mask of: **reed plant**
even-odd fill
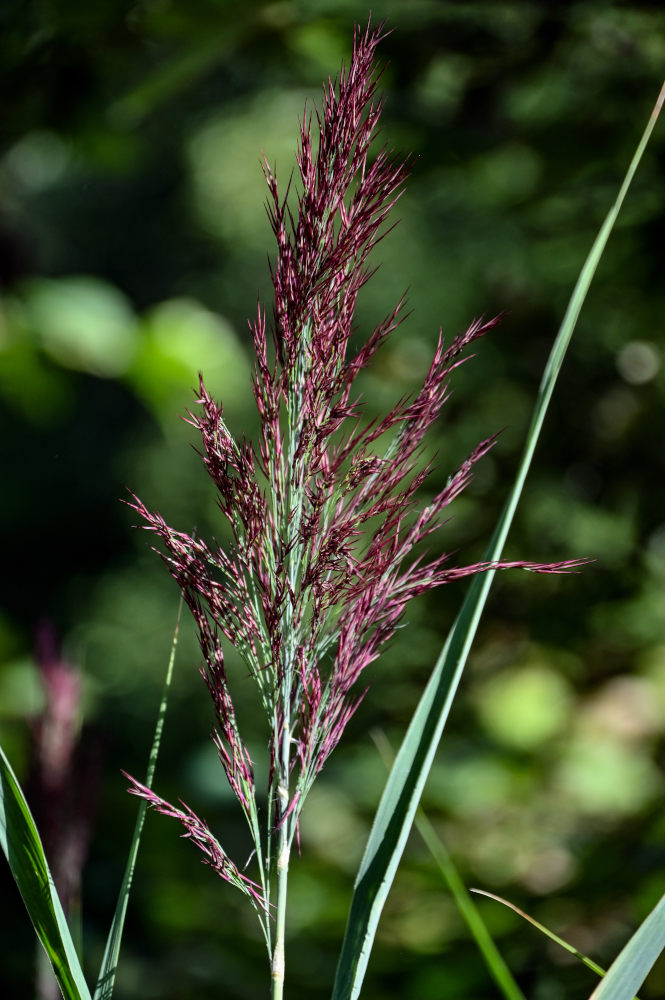
[[[559,370],[591,279],[660,109],[657,104],[620,191],[583,268],[544,373],[516,480],[483,560],[457,566],[447,554],[432,556],[425,545],[496,439],[483,440],[424,507],[417,498],[432,464],[425,459],[424,440],[449,396],[451,379],[472,346],[498,322],[476,318],[462,334],[440,338],[422,387],[414,397],[402,399],[381,419],[365,420],[356,380],[402,320],[403,300],[398,301],[361,347],[352,347],[357,297],[372,273],[369,255],[390,230],[388,219],[408,175],[408,164],[373,146],[382,110],[375,56],[383,28],[355,30],[349,66],[324,86],[322,106],[306,112],[300,124],[295,182],[279,188],[273,168],[264,160],[269,216],[277,247],[271,270],[274,300],[270,314],[261,304],[251,327],[255,358],[252,388],[260,422],[259,441],[235,440],[225,422],[222,404],[207,392],[204,370],[188,420],[200,437],[200,454],[232,541],[223,544],[174,528],[134,495],[129,503],[152,535],[196,625],[202,658],[201,673],[213,704],[215,744],[221,768],[246,821],[251,864],[242,868],[207,824],[186,802],[168,803],[152,786],[173,662],[172,657],[147,774],[142,782],[129,775],[130,789],[141,801],[127,868],[100,973],[91,995],[25,798],[4,754],[0,786],[0,840],[66,1000],[111,998],[128,899],[146,807],[177,820],[213,871],[246,897],[266,943],[272,1000],[285,993],[285,933],[288,917],[288,874],[308,794],[365,694],[362,674],[391,639],[411,598],[465,576],[475,578],[392,766],[356,880],[332,998],[342,1000],[359,996],[380,915],[416,812],[494,573],[500,568],[559,574],[577,569],[583,560],[502,562],[501,554]],[[256,686],[257,703],[265,718],[267,788],[257,786],[255,769],[234,704],[224,656],[225,643],[234,646]],[[594,995],[631,998],[665,942],[662,900]],[[508,998],[522,995],[449,864],[447,879],[499,987]]]

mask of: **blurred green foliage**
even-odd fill
[[[2,507],[4,568],[0,616],[0,737],[23,776],[30,765],[29,722],[41,704],[31,651],[37,622],[51,619],[84,674],[86,738],[103,746],[104,767],[83,899],[84,939],[92,963],[100,958],[135,814],[118,769],[142,773],[176,612],[176,591],[121,499],[129,487],[181,529],[224,534],[183,415],[201,369],[234,431],[254,433],[247,320],[255,314],[257,293],[271,306],[266,252],[273,253],[259,163],[263,150],[286,186],[293,167],[298,115],[349,51],[353,23],[369,16],[358,0],[247,2],[151,0],[50,3],[8,0],[0,12],[4,136],[0,165],[0,407],[4,476]],[[566,363],[510,544],[510,556],[538,559],[592,556],[597,562],[565,580],[506,573],[498,580],[424,804],[468,883],[500,892],[605,964],[665,888],[662,761],[665,726],[665,387],[662,262],[665,198],[663,129],[659,126],[597,276]],[[661,3],[391,0],[372,5],[394,30],[384,41],[385,141],[401,154],[415,153],[412,178],[395,214],[402,220],[379,249],[381,265],[360,303],[358,330],[363,337],[407,288],[413,313],[362,381],[369,416],[419,385],[441,325],[448,336],[480,313],[506,312],[502,325],[461,371],[439,431],[432,491],[480,438],[505,428],[437,543],[469,562],[481,552],[507,491],[543,364],[579,268],[616,190],[660,85],[665,59],[665,13]],[[355,871],[385,774],[367,730],[381,726],[396,746],[464,591],[459,584],[414,605],[398,637],[371,672],[369,694],[313,794],[302,823],[302,856],[293,863],[288,972],[293,997],[328,996]],[[116,996],[257,998],[266,995],[267,970],[252,917],[161,817],[147,823]],[[471,1000],[495,993],[427,852],[414,834],[386,912],[364,995]],[[159,792],[192,802],[241,865],[249,849],[208,738],[212,715],[199,677],[193,633],[185,627],[157,782]],[[557,1000],[590,992],[594,978],[495,903],[481,907],[522,987],[533,1000]],[[0,906],[5,945],[1,978],[8,996],[31,996],[33,937],[6,872]],[[228,670],[258,765],[267,738],[253,712],[252,690],[230,651]],[[665,992],[665,967],[659,966],[642,993],[645,999]]]

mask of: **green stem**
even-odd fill
[[[283,818],[289,802],[288,776],[289,772],[289,727],[285,725],[282,746],[281,773],[277,790],[278,809],[277,814],[279,823],[276,866],[277,884],[277,894],[275,924],[275,943],[272,962],[272,981],[271,1000],[282,1000],[284,991],[285,961],[285,929],[288,874],[290,851],[289,821]]]
[[[272,1000],[282,1000],[284,987],[285,963],[285,953],[284,946],[288,872],[290,851],[285,829],[281,827],[279,841],[279,851],[277,861],[277,904],[275,934],[275,944],[272,962]]]

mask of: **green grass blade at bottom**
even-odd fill
[[[381,798],[356,880],[332,995],[333,1000],[355,1000],[360,992],[382,909],[391,886],[413,822],[422,791],[444,728],[494,575],[490,571],[474,580],[411,721]],[[616,198],[601,228],[581,271],[545,368],[516,479],[483,559],[491,561],[499,559],[521,494],[560,368],[591,282],[625,197],[653,130],[665,97],[664,84]]]
[[[590,1000],[631,1000],[640,988],[655,962],[665,948],[665,896],[663,896],[632,937],[612,964],[601,982],[591,995]]]
[[[143,798],[140,802],[127,862],[119,895],[96,985],[93,1000],[110,1000],[114,988],[116,972],[124,925],[134,871],[147,809],[147,804]],[[144,783],[148,788],[152,787],[167,707],[168,698],[173,672],[183,603],[182,596],[179,602],[176,625],[174,631],[168,665]]]
[[[498,949],[473,899],[466,888],[446,848],[423,809],[418,807],[415,819],[415,826],[438,867],[462,916],[475,940],[490,974],[507,1000],[526,1000]],[[394,758],[394,754],[385,734],[376,729],[371,735],[388,770]]]
[[[415,826],[437,865],[454,899],[458,909],[469,929],[485,962],[487,968],[506,1000],[525,1000],[524,995],[515,980],[488,929],[479,911],[465,886],[443,843],[423,810],[419,809],[416,814]]]
[[[65,1000],[90,1000],[90,995],[43,849],[40,837],[19,783],[4,752],[0,746],[0,842],[38,937],[46,952]]]

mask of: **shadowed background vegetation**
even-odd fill
[[[44,702],[32,653],[39,622],[50,621],[84,678],[83,744],[100,762],[98,779],[80,787],[94,825],[83,885],[81,926],[87,955],[97,970],[137,810],[119,768],[142,776],[176,616],[177,590],[121,500],[129,487],[183,531],[220,532],[213,493],[183,421],[200,369],[234,432],[255,431],[247,323],[258,297],[271,306],[267,253],[273,253],[259,160],[263,150],[286,186],[294,164],[298,116],[349,51],[354,21],[366,22],[368,10],[356,0],[277,3],[161,0],[35,3],[10,0],[0,12],[3,138],[0,163],[0,405],[4,574],[0,583],[0,737],[23,779],[30,772],[31,724]],[[538,560],[591,556],[597,561],[574,578],[542,578],[516,573],[499,577],[426,793],[424,805],[468,883],[504,895],[605,964],[665,889],[663,742],[665,734],[665,388],[662,259],[665,219],[665,137],[659,128],[645,157],[584,309],[552,406],[506,556]],[[385,142],[400,154],[415,153],[412,176],[395,214],[401,221],[376,252],[381,268],[362,294],[357,333],[363,338],[407,288],[412,312],[362,382],[368,418],[420,385],[441,327],[450,336],[482,312],[506,317],[462,370],[431,447],[437,463],[428,488],[434,492],[480,438],[504,430],[435,542],[463,563],[481,555],[511,480],[543,365],[579,269],[616,190],[662,81],[665,58],[665,14],[660,3],[399,2],[372,5],[394,30],[384,42]],[[376,726],[397,746],[464,592],[463,582],[415,603],[395,641],[370,671],[370,693],[311,795],[302,823],[302,856],[292,863],[287,979],[290,996],[318,1000],[329,995],[354,875],[386,773],[369,733]],[[257,927],[243,900],[206,870],[170,821],[148,818],[115,995],[124,997],[250,1000],[267,995],[267,970]],[[425,847],[414,833],[385,913],[363,996],[471,1000],[497,995]],[[193,631],[185,621],[156,787],[167,798],[183,797],[206,819],[241,866],[250,848],[210,740],[212,713],[200,678]],[[588,995],[595,977],[496,904],[482,901],[481,909],[528,997],[544,1000]],[[32,996],[33,936],[8,873],[3,870],[0,909],[4,947],[0,980],[12,996]],[[230,651],[229,668],[260,776],[266,736],[253,709],[253,690]],[[665,968],[660,965],[642,992],[644,999],[665,993]]]

